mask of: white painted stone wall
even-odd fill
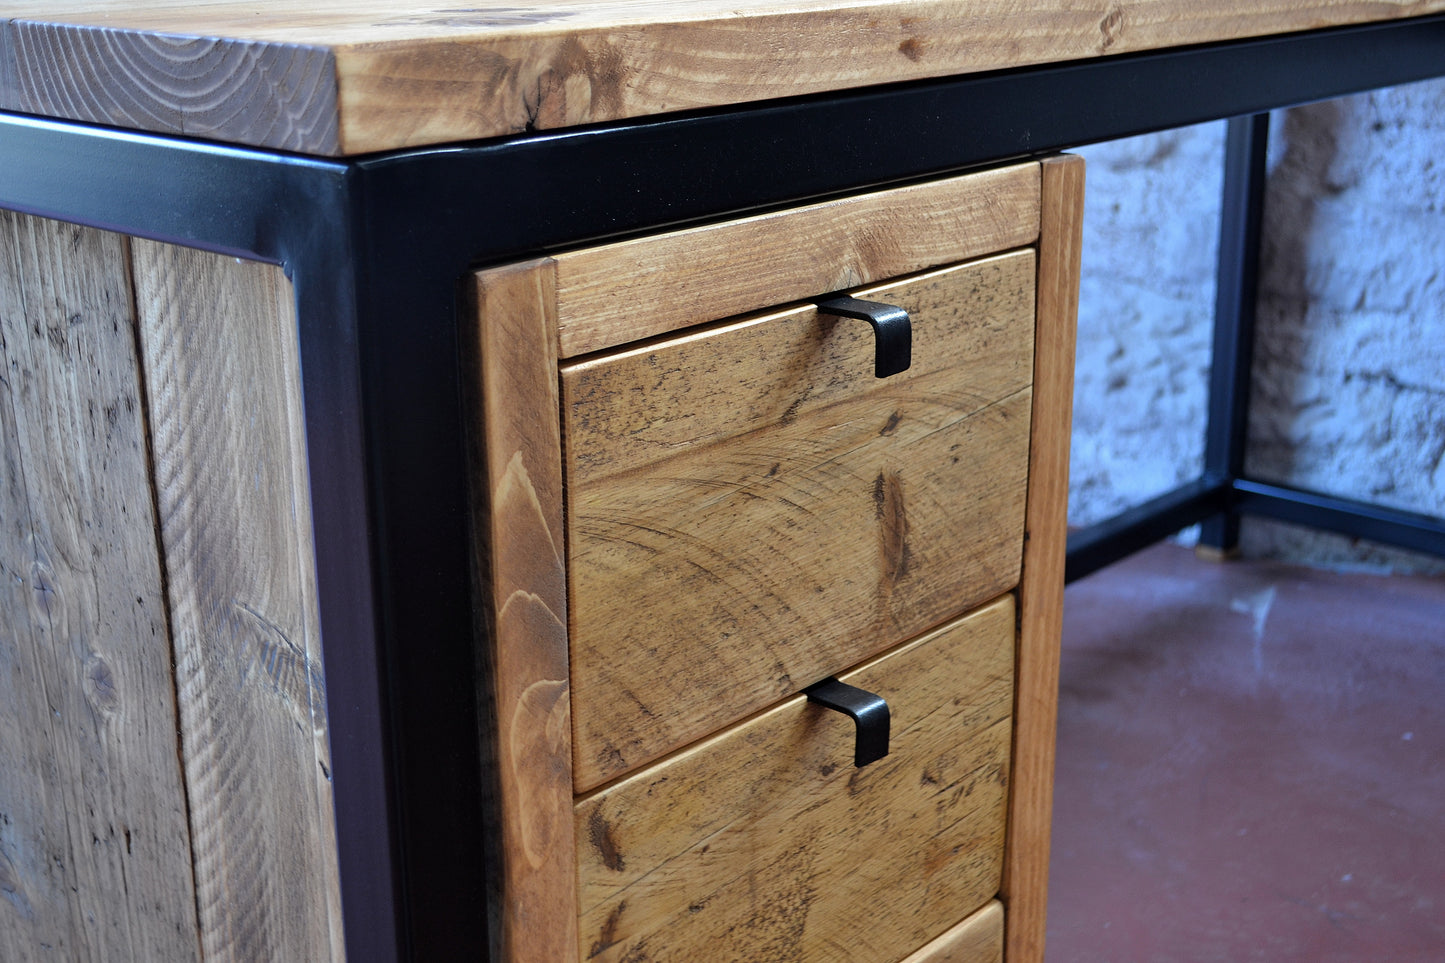
[[[1445,83],[1431,82],[1276,113],[1272,120],[1270,166],[1247,471],[1257,476],[1412,510],[1445,516]],[[1213,124],[1085,148],[1088,173],[1070,510],[1072,524],[1088,524],[1197,476],[1201,469],[1224,125]],[[1442,561],[1262,521],[1245,521],[1244,552],[1348,568],[1445,572]]]

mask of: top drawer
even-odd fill
[[[865,322],[825,317],[806,305],[707,327],[672,339],[562,366],[562,389],[575,786],[582,791],[718,729],[1012,587],[1018,581],[1026,485],[1033,341],[1035,254],[1025,249],[856,292],[861,297],[900,305],[913,319],[913,366],[882,381],[873,377],[873,334]]]
[[[550,262],[553,270],[551,316],[559,358],[572,358],[827,292],[853,288],[1034,243],[1039,235],[1041,185],[1039,164],[1027,163],[558,254]]]

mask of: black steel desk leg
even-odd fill
[[[1233,118],[1228,121],[1217,269],[1215,320],[1206,435],[1205,478],[1231,482],[1243,475],[1249,406],[1269,122],[1268,112]],[[1199,545],[1224,553],[1234,551],[1239,537],[1239,514],[1229,510],[1203,522]]]

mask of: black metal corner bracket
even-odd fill
[[[885,378],[909,369],[911,362],[912,331],[910,318],[905,310],[896,306],[858,299],[850,296],[833,296],[815,303],[819,313],[866,321],[873,327],[875,334],[875,378]]]
[[[845,684],[835,678],[828,678],[807,688],[805,692],[809,701],[852,717],[856,725],[855,766],[860,768],[880,759],[889,754],[890,712],[884,699],[859,688]]]

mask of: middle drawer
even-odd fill
[[[1035,256],[1027,249],[858,291],[856,296],[903,306],[913,320],[913,366],[882,381],[872,376],[873,333],[864,322],[822,317],[809,305],[724,323],[655,343],[562,366],[562,390],[575,789],[583,791],[687,744],[1014,586],[1022,549],[1032,371]]]

